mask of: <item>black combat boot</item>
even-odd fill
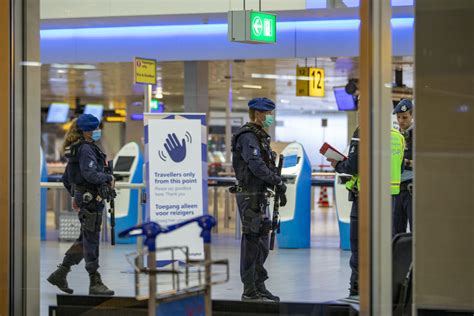
[[[106,285],[104,285],[101,279],[101,275],[97,272],[95,272],[89,274],[90,280],[89,295],[105,295],[110,296],[115,294],[114,291],[110,290]]]
[[[59,266],[58,264],[58,269],[53,272],[47,279],[48,282],[53,285],[56,286],[62,291],[66,293],[71,294],[73,293],[73,289],[69,288],[67,280],[67,275],[71,270],[70,268],[60,264]]]
[[[271,301],[277,302],[281,301],[279,297],[272,294],[266,287],[264,283],[259,283],[261,284],[257,284],[256,289],[257,287],[257,292],[264,298]]]
[[[244,301],[261,301],[262,299],[262,298],[259,293],[255,287],[256,286],[248,286],[244,285],[244,291],[241,297],[241,300]]]

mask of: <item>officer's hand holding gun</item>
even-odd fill
[[[276,186],[276,194],[279,195],[280,203],[279,205],[283,207],[287,204],[287,199],[286,195],[287,187],[285,183],[283,181],[282,183]]]

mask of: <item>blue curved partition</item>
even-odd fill
[[[340,248],[344,250],[350,250],[350,214],[352,202],[348,201],[348,192],[341,180],[341,174],[336,174],[334,186],[334,197],[337,216],[340,235]]]

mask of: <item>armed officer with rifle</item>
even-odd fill
[[[66,137],[64,148],[65,156],[69,159],[62,179],[64,185],[73,198],[73,207],[78,211],[78,215],[81,225],[81,232],[78,238],[65,254],[63,261],[58,267],[48,278],[49,283],[58,287],[61,291],[72,294],[74,289],[69,288],[66,277],[71,270],[71,266],[79,264],[84,259],[86,269],[90,277],[89,295],[114,295],[114,291],[110,290],[102,281],[98,271],[99,265],[99,238],[102,221],[102,214],[106,201],[112,202],[115,197],[114,179],[111,171],[106,164],[106,156],[96,143],[101,137],[100,121],[92,114],[82,114],[72,125]]]
[[[231,188],[231,192],[236,194],[237,203],[242,223],[242,230],[240,272],[241,278],[244,288],[241,300],[262,300],[279,301],[279,297],[267,290],[264,282],[269,278],[264,266],[269,253],[270,246],[269,235],[272,229],[272,238],[278,226],[278,206],[286,205],[286,186],[283,182],[276,165],[276,153],[270,149],[270,137],[265,130],[275,123],[273,113],[275,106],[273,101],[267,98],[255,98],[248,102],[250,122],[243,125],[233,137],[232,141],[233,167],[238,181],[237,185]],[[273,225],[268,213],[269,198],[274,190],[276,204]]]

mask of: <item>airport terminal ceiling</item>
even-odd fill
[[[358,78],[358,58],[340,57],[331,58],[285,59],[264,59],[221,61],[209,61],[209,97],[210,111],[224,111],[229,101],[229,83],[232,82],[232,111],[246,111],[248,99],[259,96],[268,96],[275,99],[280,113],[308,113],[337,111],[334,95],[332,89],[336,86],[344,86],[349,78]],[[126,109],[128,104],[143,101],[143,87],[133,84],[133,63],[64,64],[46,64],[42,65],[41,98],[42,107],[47,108],[52,102],[65,102],[74,107],[77,101],[81,104],[94,103],[104,104],[106,109]],[[154,96],[164,103],[166,112],[182,112],[184,108],[184,61],[160,62],[158,66],[158,84],[152,88]],[[320,98],[295,96],[296,65],[312,67],[316,65],[325,69],[326,97]],[[403,71],[403,82],[408,88],[413,88],[413,57],[393,57],[393,69],[400,67]]]

